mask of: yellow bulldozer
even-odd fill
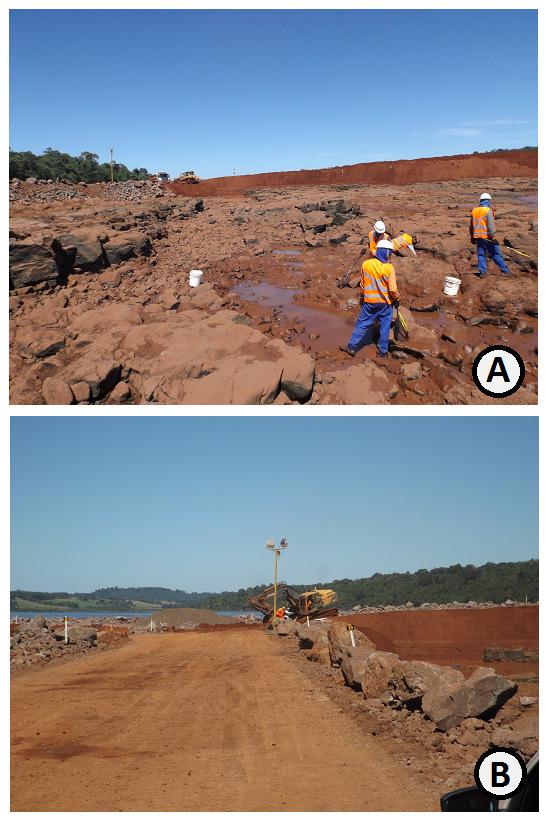
[[[284,607],[288,617],[302,623],[308,618],[317,618],[338,615],[338,607],[331,606],[337,601],[337,593],[329,589],[316,589],[300,593],[283,581],[277,584],[277,607]],[[251,607],[263,613],[263,623],[270,623],[274,615],[273,597],[274,593],[274,585],[255,596],[250,597],[248,602]]]
[[[201,182],[201,179],[196,175],[194,171],[185,171],[180,174],[175,180],[175,182],[181,182],[191,184],[196,184]]]

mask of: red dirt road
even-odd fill
[[[360,729],[316,684],[299,671],[284,652],[283,641],[260,632],[235,632],[144,635],[109,653],[18,676],[12,684],[12,810],[17,811],[317,811],[435,810],[439,800],[432,789],[426,789],[411,767],[403,775],[377,740]]]
[[[291,186],[343,185],[352,184],[402,185],[473,178],[506,177],[537,177],[538,152],[533,150],[511,150],[473,155],[461,155],[393,161],[386,161],[333,167],[324,169],[276,172],[238,176],[231,176],[208,179],[199,184],[170,183],[166,186],[175,192],[189,196],[227,196],[242,195],[250,189],[269,187],[276,188]]]

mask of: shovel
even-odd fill
[[[351,273],[354,269],[363,255],[367,252],[367,247],[364,247],[360,252],[358,256],[351,266],[348,270],[344,277],[340,278],[336,281],[337,288],[342,288],[348,285],[349,278]]]

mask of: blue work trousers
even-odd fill
[[[377,347],[379,352],[385,354],[388,350],[388,345],[390,329],[392,317],[392,306],[385,303],[375,303],[375,304],[364,302],[360,313],[356,322],[352,336],[347,347],[355,351],[364,338],[368,330],[377,322],[379,323],[380,331]]]
[[[477,249],[478,267],[478,271],[483,274],[487,272],[487,257],[491,258],[494,262],[503,272],[508,273],[509,270],[500,252],[500,248],[498,243],[482,238],[478,238],[476,241]]]

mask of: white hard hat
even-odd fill
[[[384,249],[393,250],[394,249],[393,244],[391,241],[385,239],[381,239],[377,245],[377,249]]]
[[[374,229],[377,233],[381,234],[385,232],[386,228],[384,223],[381,219],[374,224]]]
[[[483,199],[490,200],[492,199],[489,193],[488,193],[485,192],[480,195],[480,200],[485,200]]]

